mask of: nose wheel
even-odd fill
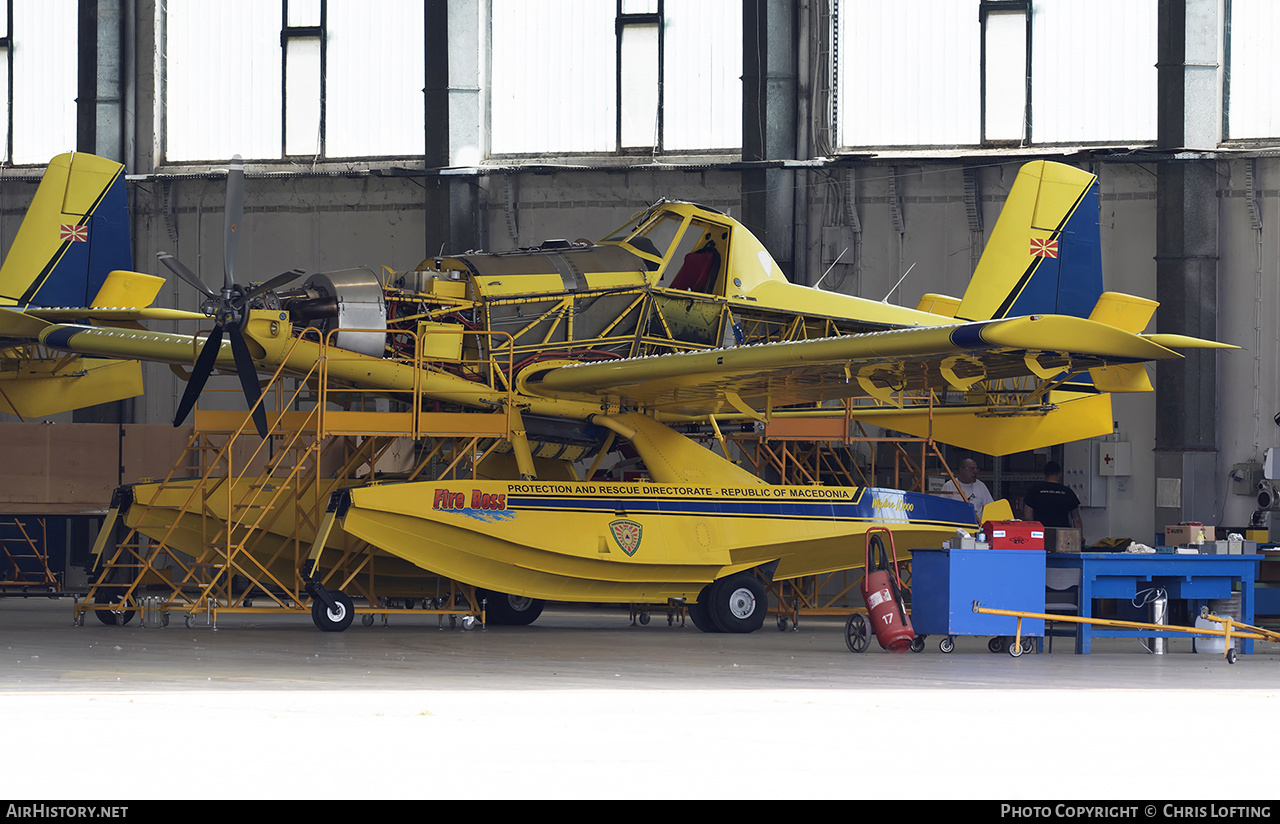
[[[341,632],[350,627],[355,616],[353,600],[341,591],[327,593],[333,602],[333,606],[327,605],[322,597],[314,597],[311,610],[313,621],[319,630],[326,632]]]

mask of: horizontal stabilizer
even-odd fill
[[[960,299],[935,293],[925,293],[917,304],[916,310],[946,317],[955,317],[961,303]]]
[[[1104,292],[1090,314],[1089,319],[1137,334],[1146,328],[1158,305],[1157,301],[1117,292]]]
[[[165,281],[163,278],[136,272],[120,270],[113,270],[108,275],[106,280],[91,303],[91,307],[131,307],[136,308],[149,307],[155,299]]]

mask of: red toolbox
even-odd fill
[[[983,523],[982,529],[992,550],[1044,550],[1045,531],[1041,522],[1008,520],[1006,521],[987,521]]]

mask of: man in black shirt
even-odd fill
[[[1044,481],[1034,484],[1024,497],[1024,519],[1035,520],[1047,527],[1072,528],[1082,531],[1082,523],[1079,510],[1080,502],[1075,493],[1068,487],[1061,483],[1063,472],[1061,465],[1053,461],[1048,461],[1044,469]]]

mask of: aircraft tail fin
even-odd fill
[[[1035,161],[1022,166],[955,315],[958,320],[982,320],[1034,314],[1057,314],[1088,318],[1103,293],[1097,176],[1091,173],[1050,161]]]
[[[49,165],[0,270],[0,305],[20,306],[88,307],[102,288],[110,271],[132,269],[127,197],[123,165],[88,153],[67,153],[54,158]]]

